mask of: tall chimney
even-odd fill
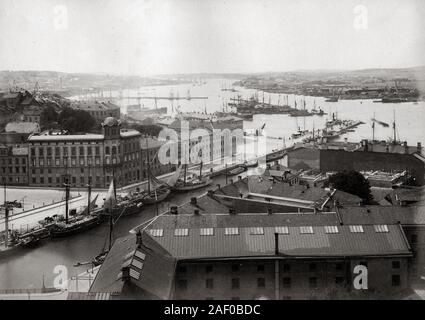
[[[279,235],[278,233],[274,233],[275,239],[275,255],[279,255]]]
[[[408,151],[408,148],[407,141],[404,141],[403,145],[404,147],[404,151],[407,155]]]
[[[422,153],[422,147],[421,142],[417,142],[417,151],[418,153]]]

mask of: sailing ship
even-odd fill
[[[158,203],[166,199],[171,192],[170,187],[165,183],[157,179],[152,173],[150,169],[150,163],[149,154],[148,141],[146,138],[147,152],[146,150],[147,166],[148,166],[147,171],[148,175],[147,184],[147,190],[141,194],[139,199],[145,204],[153,204]]]
[[[113,178],[109,187],[107,195],[105,199],[104,206],[103,205],[104,211],[108,216],[109,220],[109,242],[108,249],[105,249],[106,245],[106,239],[102,250],[99,254],[92,259],[91,263],[95,266],[101,265],[104,261],[110,250],[112,246],[113,239],[113,229],[114,225],[118,220],[122,216],[120,215],[114,220],[114,212],[117,207],[117,201],[115,183],[115,178]]]
[[[101,209],[93,212],[92,211],[95,207],[96,201],[98,197],[97,195],[91,202],[91,192],[90,181],[88,187],[88,204],[86,208],[79,214],[76,213],[76,209],[71,211],[72,216],[70,219],[69,204],[70,187],[67,180],[64,184],[65,188],[65,221],[56,221],[50,225],[48,227],[49,234],[52,238],[69,236],[92,228],[96,226],[100,223],[100,218],[99,220]]]
[[[179,177],[175,184],[172,187],[173,190],[181,192],[194,190],[205,187],[211,184],[212,180],[207,176],[203,176],[202,171],[203,165],[202,161],[200,164],[200,168],[199,175],[197,175],[193,173],[188,173],[187,170],[187,164],[184,165],[184,169],[183,178]]]

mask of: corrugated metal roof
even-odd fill
[[[398,225],[388,225],[389,233],[376,233],[372,225],[364,226],[364,233],[351,233],[348,225],[339,226],[339,234],[326,234],[324,226],[314,226],[312,235],[300,233],[300,227],[289,227],[289,234],[279,234],[279,253],[284,256],[297,257],[328,257],[351,256],[377,256],[408,255],[410,252],[401,229]],[[266,257],[275,255],[275,227],[264,227],[264,235],[259,234],[251,235],[251,228],[239,228],[238,234],[227,235],[224,228],[216,228],[214,235],[208,237],[200,236],[200,229],[191,229],[188,237],[175,237],[173,230],[164,230],[164,237],[154,239],[175,257],[179,259],[205,259],[251,257]]]
[[[146,233],[142,233],[142,242],[139,246],[136,242],[136,237],[134,234],[119,239],[115,242],[110,252],[102,265],[89,292],[120,292],[126,288],[122,279],[122,272],[123,262],[130,261],[128,265],[130,274],[130,279],[131,283],[149,295],[161,299],[169,299],[174,278],[176,261],[162,246]]]

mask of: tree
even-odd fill
[[[66,106],[60,113],[58,117],[58,122],[61,129],[69,131],[71,133],[82,132],[86,132],[91,130],[95,124],[95,119],[87,112],[83,110],[75,110]]]
[[[366,203],[372,202],[373,198],[371,192],[369,183],[362,174],[356,171],[353,170],[349,171],[345,171],[339,172],[329,177],[329,185],[338,190],[342,191],[359,196]]]
[[[132,128],[138,131],[143,134],[146,134],[152,136],[157,137],[163,128],[160,126],[152,124],[153,125],[134,125]]]
[[[46,106],[42,111],[40,115],[40,126],[43,128],[51,128],[56,125],[58,118],[58,114],[53,106]]]

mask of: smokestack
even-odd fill
[[[197,205],[197,198],[195,197],[191,197],[190,202],[192,205]]]
[[[275,255],[279,255],[279,235],[278,233],[274,233],[275,239]]]
[[[417,151],[418,153],[422,153],[422,147],[421,142],[417,142]]]
[[[403,145],[404,147],[404,151],[407,155],[408,151],[408,148],[407,141],[404,141]]]

